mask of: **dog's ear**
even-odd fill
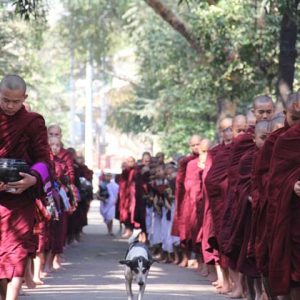
[[[130,260],[122,260],[118,262],[123,265],[127,265],[127,267],[130,263]]]

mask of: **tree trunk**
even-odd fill
[[[167,7],[159,0],[145,0],[146,3],[165,21],[175,30],[178,32],[187,40],[191,47],[195,49],[198,53],[202,53],[202,50],[197,40],[193,35],[191,31],[187,28],[186,24],[182,21]]]
[[[295,68],[295,63],[297,55],[296,45],[298,28],[297,27],[297,8],[300,0],[293,0],[291,1],[286,1],[290,3],[289,4],[284,11],[281,23],[280,42],[279,65],[278,75],[277,90],[277,95],[281,101],[286,101],[289,93],[293,91],[293,87]]]

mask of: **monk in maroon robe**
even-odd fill
[[[275,144],[269,169],[269,176],[266,197],[265,203],[267,215],[266,228],[265,230],[269,248],[267,254],[270,260],[261,259],[260,267],[263,267],[263,272],[268,275],[272,292],[276,295],[284,295],[288,294],[291,288],[294,299],[299,299],[299,294],[297,294],[297,287],[300,281],[297,273],[300,266],[296,264],[299,259],[299,240],[297,240],[297,231],[299,216],[299,211],[298,202],[293,191],[295,182],[299,177],[299,171],[297,149],[299,146],[299,123],[277,137]],[[295,110],[289,119],[287,113],[287,123],[300,118]],[[258,262],[260,262],[260,254],[256,250]],[[257,226],[257,231],[262,229]],[[259,247],[258,243],[255,248]]]
[[[35,212],[35,199],[42,196],[42,189],[41,180],[38,174],[32,171],[28,174],[21,173],[22,180],[11,183],[0,183],[0,211],[1,219],[0,268],[0,278],[3,284],[7,284],[6,296],[2,292],[2,299],[17,300],[22,283],[28,258],[35,250],[35,245],[33,235],[33,231]],[[6,158],[23,159],[31,166],[38,162],[43,162],[50,166],[49,148],[47,141],[47,131],[44,120],[40,114],[25,111],[23,104],[27,97],[26,92],[26,84],[23,79],[16,75],[8,75],[1,80],[0,87],[0,158]]]
[[[119,195],[120,199],[119,200],[119,206],[120,222],[125,224],[125,232],[122,237],[127,238],[132,234],[132,230],[137,224],[134,223],[135,196],[135,186],[136,162],[133,157],[129,157],[126,161],[126,167],[123,169],[120,180]]]
[[[235,209],[238,213],[233,216],[234,218],[232,221],[235,225],[231,233],[229,246],[231,246],[229,256],[234,258],[236,260],[237,270],[245,276],[247,280],[247,294],[251,296],[254,299],[260,299],[262,292],[262,285],[259,279],[259,273],[257,269],[255,259],[248,256],[248,249],[251,237],[252,207],[251,203],[252,183],[252,172],[257,154],[259,149],[261,149],[269,133],[269,121],[261,121],[256,124],[254,138],[256,147],[249,150],[244,154],[240,160],[239,167],[239,179],[237,185],[237,200],[235,204]],[[254,279],[256,282],[256,290],[254,287]]]
[[[199,153],[199,148],[201,137],[197,135],[193,135],[189,140],[189,144],[192,154],[185,157],[180,160],[176,180],[175,203],[175,210],[173,223],[172,228],[172,235],[180,237],[184,237],[185,227],[185,221],[186,221],[184,212],[184,208],[183,204],[185,195],[185,185],[186,171],[188,163],[192,160],[198,157]],[[183,245],[183,258],[180,264],[181,267],[186,267],[188,263],[189,250]]]
[[[256,261],[259,271],[266,277],[268,273],[268,249],[266,241],[267,233],[266,220],[266,216],[268,201],[268,187],[270,164],[274,146],[278,137],[285,132],[298,121],[299,117],[297,116],[297,112],[295,112],[294,105],[297,100],[297,94],[292,94],[287,101],[285,111],[286,119],[283,127],[281,117],[272,120],[271,125],[271,131],[273,132],[266,141],[257,158],[254,169],[253,181],[257,188],[257,193],[251,197],[253,197],[253,204],[252,202],[253,210],[252,235],[252,242],[250,246],[250,252],[255,254]]]

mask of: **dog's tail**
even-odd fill
[[[130,244],[130,245],[136,242],[138,242],[138,238],[140,234],[143,231],[140,229],[134,229],[132,234],[129,238],[128,240],[128,244]]]

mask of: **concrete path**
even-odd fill
[[[124,282],[123,267],[117,262],[124,257],[127,246],[127,242],[116,238],[107,237],[105,227],[99,214],[99,202],[94,200],[89,213],[89,225],[85,228],[81,243],[75,246],[71,246],[67,248],[65,253],[66,259],[62,270],[57,271],[50,277],[45,279],[45,285],[32,290],[24,289],[25,296],[19,297],[23,300],[31,300],[39,299],[48,300],[53,299],[74,300],[81,299],[85,300],[96,299],[127,299]],[[202,300],[206,299],[213,300],[219,300],[228,298],[216,294],[213,287],[194,270],[188,269],[183,269],[172,265],[158,264],[154,264],[151,269],[145,295],[143,300],[156,300],[179,299],[183,300],[194,299]]]

